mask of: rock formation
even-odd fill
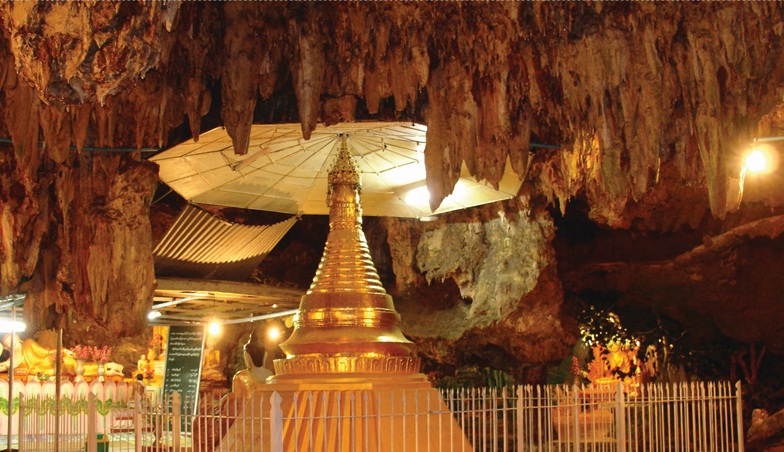
[[[387,219],[379,225],[388,242],[389,268],[401,298],[404,326],[436,358],[445,346],[481,354],[494,346],[519,360],[542,364],[560,359],[576,336],[574,317],[561,300],[588,288],[653,291],[658,280],[668,278],[670,289],[689,287],[696,292],[727,286],[737,287],[731,297],[750,297],[740,287],[755,287],[746,263],[755,259],[780,260],[780,227],[757,237],[758,221],[780,222],[784,194],[780,168],[768,182],[743,177],[739,155],[757,137],[782,135],[783,21],[781,4],[773,2],[660,3],[642,2],[329,2],[11,2],[0,4],[0,116],[0,186],[0,294],[27,292],[26,318],[38,327],[65,326],[73,338],[89,327],[109,338],[141,332],[154,285],[149,209],[157,181],[154,166],[143,159],[148,152],[222,123],[229,131],[238,154],[246,153],[250,123],[300,120],[305,137],[319,124],[371,118],[414,120],[428,125],[426,156],[428,186],[434,206],[452,191],[463,162],[475,177],[497,183],[507,164],[526,179],[518,201],[442,218],[435,226]],[[649,237],[687,232],[676,251],[646,254],[632,267],[633,251],[578,261],[582,251],[603,252],[598,244],[565,252],[550,240],[576,198],[585,208],[585,218],[599,231]],[[723,313],[704,307],[720,332],[742,341],[770,341],[772,350],[784,350],[781,330],[772,327],[757,335],[726,323],[738,313],[767,309],[772,289],[764,285],[763,304],[722,302]],[[415,297],[436,288],[445,326],[459,319],[460,327],[435,331],[412,312],[431,312]],[[691,318],[663,294],[645,299],[679,319]],[[710,303],[716,297],[693,295],[688,303]]]

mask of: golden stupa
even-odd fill
[[[379,450],[473,450],[439,395],[419,370],[420,360],[415,356],[413,343],[405,338],[400,329],[400,318],[390,297],[382,286],[369,252],[362,226],[362,213],[359,200],[361,185],[360,175],[343,136],[337,157],[329,174],[327,201],[330,211],[329,234],[321,261],[310,288],[301,300],[299,310],[294,319],[294,332],[281,346],[287,358],[274,361],[276,375],[248,387],[245,406],[258,413],[260,407],[269,407],[271,403],[279,403],[282,411],[282,443],[267,429],[257,429],[238,420],[221,441],[221,450],[242,450],[245,444],[271,444],[285,450],[332,451]]]

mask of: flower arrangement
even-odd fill
[[[70,349],[73,354],[75,359],[83,360],[87,360],[91,359],[92,355],[92,347],[79,345],[76,345]]]
[[[103,363],[107,363],[109,360],[109,356],[112,350],[109,346],[103,346],[102,348],[94,347],[91,348],[91,355],[92,359],[96,362]]]
[[[153,369],[148,367],[148,368],[144,370],[144,378],[148,380],[152,379],[154,376],[154,371]]]

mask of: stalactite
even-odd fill
[[[638,227],[667,232],[701,224],[708,204],[714,217],[723,218],[740,205],[737,155],[756,133],[779,130],[758,120],[781,105],[781,4],[706,3],[631,4],[511,2],[493,4],[409,2],[271,5],[251,2],[152,3],[110,2],[44,4],[16,2],[1,5],[0,68],[2,135],[14,141],[0,161],[2,232],[2,291],[14,290],[27,277],[41,290],[41,306],[54,303],[84,318],[87,307],[118,294],[140,300],[128,309],[137,309],[148,300],[148,289],[128,289],[149,281],[116,281],[116,259],[129,257],[147,271],[144,207],[133,204],[129,186],[146,196],[155,177],[135,153],[114,161],[83,152],[84,147],[145,147],[166,145],[171,131],[186,119],[195,139],[219,89],[220,119],[232,136],[237,154],[246,154],[254,112],[270,122],[298,114],[306,137],[319,124],[362,119],[426,121],[428,130],[425,164],[434,206],[453,191],[463,164],[475,177],[496,183],[508,163],[525,182],[522,195],[527,201],[543,196],[564,211],[574,197],[585,197],[593,221],[615,227]],[[89,249],[112,257],[87,263]],[[563,147],[559,149],[528,147],[531,140]],[[120,170],[138,171],[134,179],[117,178]],[[96,214],[95,231],[81,221]],[[92,282],[79,280],[78,272],[92,272]],[[135,212],[127,221],[116,213],[125,209]],[[52,254],[19,252],[29,246]],[[256,104],[257,95],[266,101],[264,112]],[[89,312],[102,317],[103,307]],[[20,231],[39,235],[20,238]]]
[[[284,54],[288,55],[287,34],[287,24],[282,12],[278,9],[273,9],[265,12],[265,17],[269,17],[269,23],[259,31],[259,42],[256,44],[266,49],[260,57],[260,62],[258,70],[258,92],[262,99],[267,99],[275,93],[281,78],[285,78],[286,73],[280,73],[283,66]]]
[[[427,172],[427,184],[430,194],[430,204],[432,209],[436,208],[447,195],[451,194],[461,170],[461,164],[465,156],[470,156],[466,164],[470,173],[476,174],[475,153],[477,142],[477,105],[473,99],[470,83],[463,65],[455,60],[445,66],[432,70],[428,86],[429,105],[427,114],[428,128],[426,136],[425,161]]]
[[[313,8],[307,8],[306,19],[301,22],[289,20],[289,33],[292,39],[292,56],[290,60],[290,69],[293,78],[294,90],[296,94],[298,110],[304,138],[309,139],[318,122],[319,105],[322,88],[324,65],[323,40]]]
[[[252,23],[257,20],[258,9],[251,3],[243,2],[226,3],[224,9],[227,27],[223,45],[223,52],[227,63],[223,64],[221,76],[224,81],[221,86],[223,101],[221,113],[225,125],[234,145],[235,152],[240,155],[246,154],[248,149],[250,128],[256,103],[257,81],[256,75],[259,71],[260,57],[254,50],[256,43],[256,37]]]
[[[50,105],[45,106],[41,109],[40,122],[44,143],[46,143],[46,155],[57,164],[63,164],[66,159],[69,152],[71,139],[71,132],[70,115],[63,106]]]
[[[432,116],[429,121],[436,138],[459,126],[471,129],[449,148],[428,146],[428,154],[441,154],[439,163],[431,165],[431,188],[439,199],[451,192],[462,162],[477,178],[496,183],[508,157],[517,173],[526,173],[528,158],[527,138],[531,131],[565,145],[582,133],[598,132],[601,155],[600,183],[576,182],[593,200],[615,204],[596,210],[622,212],[629,200],[639,202],[655,184],[663,156],[677,161],[684,177],[707,185],[713,213],[720,217],[736,206],[738,176],[727,143],[737,134],[749,137],[754,114],[748,100],[750,86],[756,90],[755,103],[772,109],[776,102],[773,66],[764,61],[777,61],[778,47],[769,45],[774,37],[777,6],[668,5],[654,9],[642,4],[629,8],[588,4],[549,5],[505,4],[417,4],[341,5],[333,9],[315,5],[281,8],[235,3],[155,5],[145,9],[123,4],[60,4],[49,9],[11,3],[0,8],[11,32],[8,44],[25,81],[34,85],[39,95],[46,99],[102,103],[156,71],[175,75],[179,86],[157,92],[157,122],[136,122],[133,146],[161,145],[182,102],[193,136],[199,136],[200,120],[212,103],[205,81],[220,78],[223,121],[234,138],[236,152],[245,153],[257,92],[266,100],[291,77],[305,136],[317,123],[353,119],[352,103],[362,100],[369,113],[378,113],[383,99],[393,98],[398,113],[411,106],[426,88]],[[99,142],[116,141],[98,106]],[[65,17],[72,23],[71,32],[56,35],[56,23]],[[53,26],[39,36],[31,31],[42,19]],[[119,33],[106,32],[106,25],[119,20],[126,25]],[[730,117],[740,118],[737,126],[716,127]],[[129,136],[125,123],[117,125],[116,138]],[[671,145],[677,150],[671,156],[663,155]],[[28,57],[36,53],[44,56],[35,62]],[[744,30],[736,37],[727,29]],[[73,142],[85,142],[75,134]],[[210,64],[218,59],[229,64]]]
[[[26,178],[28,184],[32,181],[41,155],[37,150],[39,139],[39,115],[40,101],[34,90],[20,80],[12,90],[6,91],[7,108],[5,121],[12,138],[15,155],[26,170]]]
[[[176,45],[186,53],[181,60],[170,61],[169,67],[182,73],[178,80],[186,79],[183,96],[185,103],[185,111],[188,117],[188,122],[192,136],[198,141],[201,130],[201,118],[208,113],[212,102],[212,97],[206,85],[208,77],[217,78],[221,70],[218,66],[212,64],[211,59],[217,52],[218,45],[216,37],[220,32],[220,20],[215,4],[206,2],[200,3],[187,3],[181,7],[181,24],[176,35],[177,41]]]
[[[324,99],[322,103],[322,110],[320,114],[321,121],[327,126],[341,122],[350,122],[354,121],[357,102],[356,96],[348,95],[337,98]]]
[[[106,148],[114,147],[114,127],[115,121],[111,120],[112,114],[112,110],[119,108],[118,103],[114,96],[106,97],[104,104],[95,106],[95,120],[97,124],[98,141],[98,146]]]
[[[73,107],[72,120],[72,140],[78,152],[82,152],[88,136],[88,130],[92,113],[93,107],[90,103],[85,103],[78,106]]]
[[[366,107],[371,115],[379,112],[381,100],[391,95],[392,93],[389,81],[389,69],[384,59],[389,41],[390,25],[386,20],[386,14],[379,17],[366,17],[363,22],[352,24],[356,27],[366,24],[366,29],[371,28],[375,33],[365,38],[368,56],[363,69],[363,91]]]

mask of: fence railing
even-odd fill
[[[522,386],[499,389],[463,389],[445,392],[445,399],[476,451],[615,451],[675,452],[684,451],[719,452],[744,450],[740,385],[734,386],[728,382],[649,384],[629,389],[623,385],[573,386]]]
[[[371,391],[322,391],[300,392],[286,400],[274,392],[261,394],[245,401],[229,397],[200,399],[196,413],[186,411],[194,405],[174,394],[160,403],[135,393],[127,403],[107,406],[89,392],[86,404],[61,401],[60,425],[55,438],[51,401],[25,395],[19,403],[19,429],[12,446],[24,451],[53,450],[94,452],[108,448],[113,451],[316,451],[497,451],[502,452],[545,451],[743,452],[740,388],[727,382],[710,383],[650,384],[631,389],[620,386],[519,386],[500,389],[464,389],[440,392],[429,390],[389,391],[383,394]]]

